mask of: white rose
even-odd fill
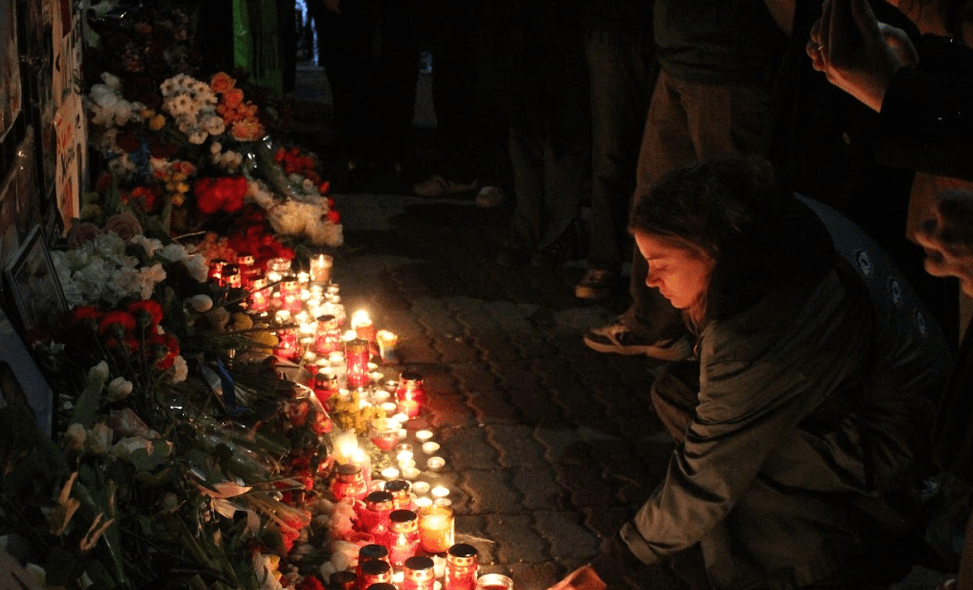
[[[186,302],[195,312],[202,313],[208,311],[213,307],[213,302],[212,298],[204,294],[197,295],[186,298]]]
[[[107,381],[109,376],[109,368],[107,362],[103,360],[89,369],[88,376],[89,381],[99,380],[103,383]]]
[[[79,451],[83,448],[87,432],[82,424],[76,423],[72,423],[68,428],[65,434],[64,440],[67,447],[72,450]]]
[[[109,382],[107,389],[109,397],[112,401],[117,401],[123,399],[131,394],[133,390],[133,383],[127,380],[123,377],[118,377]]]

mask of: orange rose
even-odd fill
[[[225,93],[234,88],[235,83],[235,79],[230,76],[226,73],[221,71],[214,75],[211,79],[210,84],[214,92],[219,93]]]
[[[244,97],[243,91],[237,88],[231,88],[223,96],[223,103],[229,108],[233,108],[241,104]]]

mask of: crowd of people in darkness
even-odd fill
[[[473,196],[479,206],[509,205],[512,219],[496,263],[555,267],[584,257],[587,265],[573,293],[581,300],[603,302],[628,284],[629,306],[615,321],[578,336],[597,353],[646,356],[661,366],[649,392],[655,409],[676,447],[656,491],[590,563],[572,572],[551,590],[679,587],[693,589],[888,588],[917,565],[941,572],[940,589],[973,590],[973,337],[961,320],[961,301],[973,295],[973,48],[973,2],[961,0],[515,0],[502,5],[473,0],[460,10],[447,1],[324,0],[312,11],[321,39],[320,52],[335,94],[334,114],[349,171],[368,162],[401,168],[412,114],[417,56],[422,47],[433,48],[432,84],[442,152],[437,173],[412,181],[415,195],[442,198]],[[499,146],[510,172],[499,173],[493,157]],[[384,80],[389,92],[374,96],[374,80]]]

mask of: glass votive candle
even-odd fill
[[[381,471],[381,475],[385,478],[391,480],[400,477],[400,472],[398,468],[390,466],[390,467],[385,468]]]
[[[440,506],[444,506],[446,507],[451,506],[452,502],[449,498],[437,498],[433,501],[433,505]]]
[[[325,254],[321,254],[310,259],[310,280],[319,283],[329,283],[331,278],[333,265],[333,257]]]
[[[415,437],[417,441],[421,442],[425,442],[430,440],[433,435],[432,431],[428,430],[419,430],[415,432]]]
[[[400,590],[434,590],[435,578],[435,565],[433,559],[427,556],[417,555],[406,559],[403,567],[403,579],[400,586]]]
[[[438,485],[429,490],[433,497],[440,498],[444,497],[449,496],[450,490],[444,486]]]
[[[395,403],[391,402],[383,402],[379,404],[379,408],[386,412],[386,414],[390,414],[394,413],[394,412],[397,407]]]
[[[410,467],[402,469],[401,476],[405,479],[409,480],[413,480],[417,478],[420,474],[420,470],[415,467]]]
[[[372,398],[376,404],[381,404],[387,402],[389,399],[391,394],[387,391],[383,390],[377,390],[372,393]]]
[[[422,550],[432,553],[445,553],[453,543],[454,533],[454,517],[452,509],[447,507],[434,505],[420,509],[418,525]]]
[[[428,470],[434,472],[438,472],[442,470],[445,465],[445,460],[441,457],[435,456],[429,458],[426,465]]]
[[[475,590],[513,590],[514,586],[511,578],[502,574],[492,573],[480,575],[477,579]]]
[[[429,483],[424,481],[416,481],[412,486],[412,491],[416,493],[419,497],[429,493],[431,487]]]
[[[431,498],[423,496],[424,497],[419,497],[415,499],[415,506],[419,509],[433,505],[433,501]],[[420,481],[415,483],[421,483]]]
[[[395,420],[388,418],[377,418],[372,421],[369,436],[371,441],[379,448],[386,451],[393,449],[400,439],[399,432],[401,425]]]
[[[396,460],[400,462],[411,460],[414,458],[414,454],[412,450],[405,449],[399,450],[396,454]]]
[[[399,479],[387,482],[384,489],[393,495],[395,509],[406,509],[413,510],[414,508],[410,491],[412,486],[409,481]]]
[[[424,442],[421,447],[423,452],[428,455],[432,455],[437,452],[440,448],[440,444],[435,442],[430,441],[428,442]]]
[[[423,380],[420,374],[414,371],[406,371],[400,374],[399,384],[395,393],[399,411],[405,414],[410,418],[414,418],[418,415],[421,408],[426,403],[426,394],[423,387]]]

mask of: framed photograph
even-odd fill
[[[40,225],[35,225],[16,255],[6,268],[4,273],[5,289],[18,316],[24,332],[50,325],[56,317],[68,309],[47,245],[46,237]]]

